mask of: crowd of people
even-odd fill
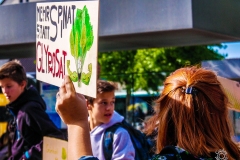
[[[206,69],[193,66],[193,67],[180,68],[167,77],[164,83],[164,88],[159,98],[157,99],[154,107],[155,111],[152,118],[147,122],[147,128],[146,133],[151,134],[157,130],[155,155],[151,159],[227,159],[231,160],[240,159],[240,150],[238,144],[232,139],[233,133],[233,129],[228,118],[228,108],[230,104],[223,90],[220,82],[218,81],[216,73]],[[76,93],[73,85],[68,76],[66,76],[63,84],[60,88],[56,104],[56,110],[62,119],[68,126],[68,134],[69,138],[68,142],[69,156],[70,159],[93,160],[100,158],[93,156],[90,135],[87,107],[84,96]]]
[[[13,136],[9,139],[10,147],[8,160],[38,159],[42,159],[42,150],[43,136],[50,136],[66,140],[68,141],[68,160],[104,160],[103,138],[105,130],[118,123],[124,121],[124,117],[119,114],[114,110],[115,98],[114,94],[116,87],[114,83],[103,80],[97,80],[97,94],[96,98],[88,97],[75,92],[74,86],[68,75],[64,76],[64,81],[56,96],[56,111],[67,126],[67,136],[59,130],[49,118],[45,111],[46,106],[43,100],[37,91],[32,87],[26,88],[27,81],[25,71],[19,61],[13,60],[5,64],[0,67],[0,86],[4,94],[10,102],[6,107],[10,110],[14,117],[11,123],[8,131]],[[223,159],[236,160],[240,159],[240,146],[233,138],[233,128],[228,117],[228,109],[231,105],[228,100],[218,79],[216,73],[210,70],[195,66],[179,68],[164,80],[164,87],[161,94],[154,104],[154,114],[144,122],[144,133],[148,136],[153,136],[155,141],[154,154],[150,159],[158,160],[167,159],[171,160],[176,159],[197,160]],[[113,137],[111,159],[115,160],[120,159],[131,160],[135,159],[135,150],[129,134],[127,130],[120,127],[115,132]]]

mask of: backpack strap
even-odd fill
[[[131,141],[134,147],[135,151],[135,160],[139,160],[143,159],[145,160],[150,159],[151,155],[150,154],[150,148],[151,146],[147,139],[146,135],[139,130],[136,129],[130,124],[124,120],[123,120],[122,124],[123,128],[125,128],[128,132],[131,139]]]
[[[152,153],[150,151],[151,148],[152,150],[153,144],[149,142],[145,134],[144,134],[140,131],[134,128],[134,127],[124,120],[120,123],[114,124],[114,125],[106,129],[104,133],[103,145],[103,150],[104,156],[106,160],[110,160],[112,159],[113,149],[113,137],[116,130],[120,127],[121,127],[128,131],[131,141],[135,150],[135,159],[137,160],[146,159],[146,160],[151,158],[152,157]]]
[[[110,160],[112,159],[113,149],[113,137],[115,132],[121,125],[121,123],[117,123],[112,126],[106,129],[104,133],[103,146],[103,150],[104,156],[106,160]]]

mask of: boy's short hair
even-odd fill
[[[114,82],[102,80],[98,80],[97,83],[97,94],[107,92],[111,92],[116,90],[117,88],[116,84]],[[90,104],[93,104],[93,102],[95,98],[86,96],[85,97]]]
[[[9,78],[18,83],[19,84],[20,84],[24,81],[28,82],[27,81],[27,78],[26,73],[23,67],[20,62],[21,61],[15,60],[11,60],[13,61],[10,61],[4,64],[0,67],[0,80],[7,78]]]

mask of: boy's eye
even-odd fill
[[[115,101],[112,101],[111,104],[114,105],[115,103]]]
[[[107,102],[100,102],[102,103],[100,104],[107,105]]]
[[[108,105],[108,103],[108,102],[101,102],[100,104],[104,105]],[[114,105],[115,103],[115,101],[111,101],[113,102],[109,102],[110,106],[111,105]]]
[[[8,88],[8,89],[12,87],[10,86],[5,87]]]

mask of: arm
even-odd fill
[[[63,122],[67,124],[68,128],[68,159],[75,160],[79,159],[81,156],[88,155],[92,155],[92,151],[91,146],[89,129],[88,122],[88,115],[86,103],[84,96],[76,93],[73,85],[71,79],[70,81],[69,76],[65,76],[63,85],[61,86],[57,95],[57,99],[55,108],[57,112],[63,121]]]
[[[91,145],[89,132],[88,127],[89,127],[87,124],[86,126],[84,122],[82,123],[81,123],[73,125],[68,125],[68,133],[69,137],[68,142],[68,151],[69,159],[77,159],[82,156],[87,155],[92,155]]]

